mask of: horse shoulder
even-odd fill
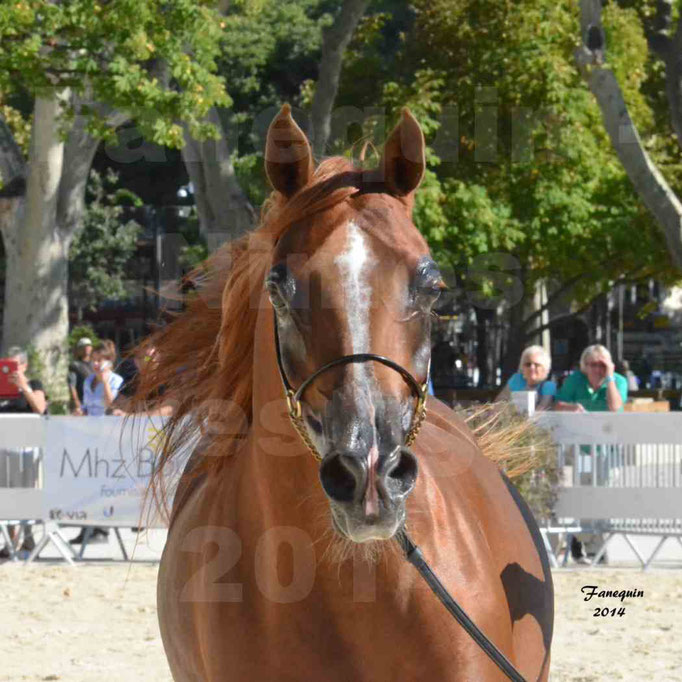
[[[420,436],[418,452],[428,497],[440,500],[447,504],[449,512],[442,521],[450,525],[453,536],[465,535],[473,538],[478,533],[482,543],[479,550],[468,547],[467,551],[481,551],[501,588],[510,614],[515,650],[527,649],[527,641],[535,641],[530,656],[523,656],[525,671],[547,674],[553,626],[553,586],[549,563],[540,532],[530,509],[518,490],[493,461],[486,457],[463,419],[441,401],[431,400],[429,404],[429,418]],[[430,489],[437,488],[437,495]]]

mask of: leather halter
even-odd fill
[[[408,447],[414,442],[426,415],[426,400],[430,367],[430,358],[424,383],[420,384],[407,370],[397,363],[383,356],[370,353],[353,354],[340,357],[325,364],[314,372],[295,390],[287,377],[283,366],[278,329],[277,315],[274,311],[274,336],[278,368],[285,392],[290,420],[295,429],[314,457],[321,463],[322,458],[312,441],[302,417],[301,398],[306,389],[322,374],[332,368],[352,363],[378,362],[398,372],[416,395],[418,400],[410,430],[405,439],[405,443]],[[524,678],[504,655],[473,622],[462,608],[449,593],[427,563],[420,550],[412,541],[404,526],[396,535],[397,540],[407,559],[418,571],[444,606],[486,654],[512,682],[527,682]]]
[[[277,315],[275,310],[274,317],[274,331],[276,355],[278,368],[285,392],[289,416],[293,426],[312,454],[319,463],[323,459],[312,441],[302,417],[301,397],[305,391],[320,375],[333,368],[353,363],[378,362],[399,373],[417,397],[417,404],[409,431],[405,438],[405,445],[409,447],[414,443],[426,415],[426,399],[428,391],[428,383],[430,367],[430,359],[427,367],[426,378],[424,382],[420,384],[409,371],[397,363],[383,356],[371,353],[361,353],[342,356],[325,364],[314,372],[295,390],[288,379],[284,370],[279,339]]]

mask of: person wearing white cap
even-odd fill
[[[93,343],[91,339],[87,337],[82,337],[78,340],[74,352],[75,359],[69,364],[68,381],[70,395],[73,406],[73,413],[77,415],[82,415],[83,388],[85,379],[92,373],[91,358]]]

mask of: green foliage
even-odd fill
[[[0,98],[21,88],[33,94],[56,92],[69,88],[95,102],[129,112],[147,139],[170,146],[182,146],[182,120],[196,137],[218,134],[202,120],[212,104],[229,104],[222,78],[215,74],[217,55],[224,37],[225,22],[210,0],[123,0],[73,0],[58,4],[51,0],[19,0],[0,5]],[[91,132],[99,137],[113,133],[105,117],[97,109],[82,107],[79,113],[88,115]],[[69,110],[66,120],[76,112]]]
[[[305,79],[315,77],[320,54],[322,27],[331,24],[331,17],[324,12],[324,3],[320,0],[289,0],[285,2],[273,0],[263,0],[257,11],[244,11],[235,7],[230,8],[225,19],[225,29],[231,38],[224,45],[219,62],[221,72],[228,81],[235,112],[243,114],[237,120],[244,121],[267,108],[278,105],[285,99],[297,106],[300,85]]]
[[[79,324],[71,329],[68,338],[68,346],[72,354],[76,348],[78,341],[82,338],[89,338],[94,344],[98,342],[99,338],[94,329],[89,324]]]
[[[495,0],[413,0],[416,17],[411,30],[404,35],[395,71],[388,77],[378,68],[362,80],[368,89],[381,86],[390,121],[401,106],[408,104],[423,125],[430,148],[427,154],[429,169],[416,200],[415,221],[427,238],[438,261],[457,272],[459,284],[495,293],[494,279],[467,283],[467,269],[482,255],[500,253],[513,255],[526,291],[531,292],[536,279],[551,280],[558,286],[576,280],[570,296],[577,303],[586,302],[621,278],[654,277],[670,283],[679,277],[670,260],[661,232],[639,202],[603,128],[600,111],[576,70],[573,54],[579,35],[579,8],[550,0],[525,0],[501,4]],[[636,123],[649,138],[654,159],[675,167],[674,155],[668,146],[655,139],[655,116],[642,89],[650,73],[642,27],[634,11],[611,3],[604,12],[610,63],[618,77]],[[353,44],[358,53],[346,59],[370,69],[377,30],[365,45]],[[437,151],[445,133],[460,146],[456,158]],[[348,85],[344,84],[355,100],[362,100],[359,81]]]
[[[29,345],[26,347],[26,351],[28,358],[28,364],[27,377],[30,379],[39,380],[44,383],[45,382],[46,370],[44,359],[34,345]]]
[[[224,112],[224,121],[231,144],[235,151],[234,165],[240,183],[251,203],[256,206],[262,205],[270,190],[264,173],[262,153],[267,126],[278,107],[286,100],[295,107],[308,107],[313,91],[311,85],[316,77],[320,55],[323,27],[330,24],[332,19],[327,6],[333,4],[324,0],[262,0],[256,5],[231,5],[225,18],[225,32],[231,38],[224,43],[219,62],[219,71],[228,83],[232,104],[229,112]]]
[[[31,127],[31,121],[24,117],[20,110],[10,104],[3,101],[2,93],[0,93],[0,116],[7,124],[17,144],[24,154],[27,155],[29,147]],[[3,178],[0,178],[1,183]]]
[[[209,254],[207,245],[203,243],[191,245],[186,245],[182,247],[179,261],[182,266],[188,269],[192,269],[196,267],[208,258]]]
[[[95,309],[98,304],[107,299],[123,298],[125,294],[124,278],[126,266],[135,252],[141,227],[134,220],[123,220],[124,202],[140,205],[140,200],[127,190],[116,189],[117,176],[112,170],[104,177],[95,171],[91,171],[87,192],[90,199],[85,212],[83,227],[77,234],[70,248],[69,256],[70,278],[70,301],[77,307]]]

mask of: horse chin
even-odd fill
[[[343,510],[332,504],[331,509],[332,528],[343,538],[358,544],[390,540],[403,524],[405,517],[405,509],[395,509],[395,513],[388,515],[377,522],[366,522],[353,518]]]

